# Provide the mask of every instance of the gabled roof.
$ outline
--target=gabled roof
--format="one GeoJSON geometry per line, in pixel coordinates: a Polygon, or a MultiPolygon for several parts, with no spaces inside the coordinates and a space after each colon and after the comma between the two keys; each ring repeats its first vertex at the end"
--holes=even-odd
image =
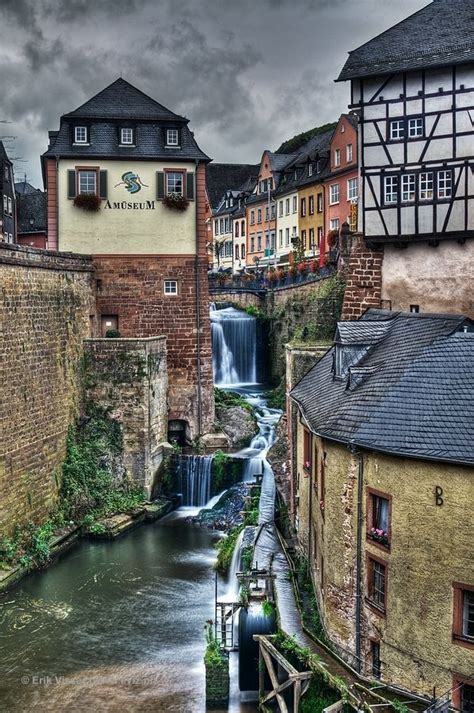
{"type": "Polygon", "coordinates": [[[4,160],[10,163],[11,163],[10,159],[9,159],[4,146],[3,142],[0,139],[0,160],[4,160]]]}
{"type": "Polygon", "coordinates": [[[64,118],[142,120],[188,122],[185,118],[174,113],[138,89],[122,78],[118,79],[73,111],[65,115],[64,118]]]}
{"type": "Polygon", "coordinates": [[[36,188],[31,184],[25,180],[23,181],[15,183],[15,190],[18,195],[22,195],[36,193],[40,190],[36,188]]]}
{"type": "Polygon", "coordinates": [[[460,315],[396,313],[369,310],[359,323],[367,339],[373,342],[360,352],[352,351],[360,357],[345,379],[336,379],[333,372],[334,346],[324,356],[292,390],[291,396],[298,404],[303,416],[311,430],[325,438],[368,449],[400,456],[447,461],[474,465],[474,331],[462,333],[463,326],[474,329],[474,322],[460,315]]]}
{"type": "Polygon", "coordinates": [[[47,202],[46,193],[35,189],[34,192],[28,192],[18,195],[17,200],[18,233],[33,233],[46,231],[47,223],[47,202]]]}
{"type": "Polygon", "coordinates": [[[339,76],[337,81],[433,67],[439,67],[465,63],[474,61],[474,6],[471,0],[435,0],[417,12],[351,52],[339,76]]]}
{"type": "Polygon", "coordinates": [[[226,191],[230,189],[251,190],[255,182],[259,169],[259,165],[245,164],[215,163],[209,163],[206,167],[206,187],[208,198],[210,205],[213,210],[217,209],[222,198],[226,191]]]}

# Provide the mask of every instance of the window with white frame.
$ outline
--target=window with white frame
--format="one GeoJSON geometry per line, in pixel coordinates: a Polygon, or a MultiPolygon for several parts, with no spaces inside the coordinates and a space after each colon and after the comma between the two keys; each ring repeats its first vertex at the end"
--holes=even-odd
{"type": "Polygon", "coordinates": [[[279,229],[279,247],[283,247],[283,230],[281,229],[279,229]]]}
{"type": "Polygon", "coordinates": [[[262,235],[263,234],[259,233],[257,235],[257,251],[261,251],[262,249],[262,235]]]}
{"type": "Polygon", "coordinates": [[[165,173],[166,177],[166,194],[168,195],[173,194],[182,196],[184,193],[184,177],[182,172],[176,171],[169,171],[165,173]]]}
{"type": "Polygon", "coordinates": [[[244,259],[246,254],[246,250],[245,243],[242,243],[241,246],[241,259],[244,259]]]}
{"type": "Polygon", "coordinates": [[[4,232],[4,242],[8,243],[8,232],[4,232]]]}
{"type": "Polygon", "coordinates": [[[259,207],[259,209],[257,209],[257,223],[261,223],[262,221],[262,211],[259,207]]]}
{"type": "Polygon", "coordinates": [[[446,198],[450,198],[452,195],[452,172],[449,170],[443,170],[438,172],[437,181],[437,186],[438,198],[442,199],[446,198]]]}
{"type": "Polygon", "coordinates": [[[250,223],[253,225],[255,222],[255,212],[253,209],[250,214],[250,223]]]}
{"type": "Polygon", "coordinates": [[[178,146],[179,144],[179,133],[178,129],[167,129],[166,132],[166,145],[169,146],[178,146]]]}
{"type": "Polygon", "coordinates": [[[255,250],[255,236],[253,235],[251,235],[250,240],[250,252],[254,252],[255,250]]]}
{"type": "Polygon", "coordinates": [[[340,185],[338,184],[334,184],[330,186],[330,203],[331,205],[339,203],[340,197],[340,185]]]}
{"type": "Polygon", "coordinates": [[[242,220],[241,223],[241,237],[245,237],[245,220],[242,220]]]}
{"type": "Polygon", "coordinates": [[[348,200],[353,200],[357,199],[358,195],[358,183],[357,178],[353,178],[348,180],[347,185],[347,194],[348,200]]]}
{"type": "Polygon", "coordinates": [[[292,207],[293,214],[297,212],[297,196],[293,196],[292,207]]]}
{"type": "Polygon", "coordinates": [[[76,126],[75,128],[74,141],[75,143],[80,144],[86,144],[87,142],[87,127],[83,126],[76,126]]]}
{"type": "Polygon", "coordinates": [[[228,233],[229,231],[229,219],[230,218],[226,217],[224,223],[224,227],[225,233],[228,233]]]}
{"type": "Polygon", "coordinates": [[[290,239],[289,228],[286,228],[285,231],[285,245],[288,246],[289,246],[290,239]]]}
{"type": "Polygon", "coordinates": [[[313,174],[313,165],[310,163],[308,166],[308,176],[312,176],[313,174]]]}
{"type": "Polygon", "coordinates": [[[219,221],[217,218],[214,222],[214,233],[216,237],[219,233],[219,221]]]}
{"type": "Polygon", "coordinates": [[[133,143],[133,129],[131,128],[121,128],[121,144],[124,145],[132,145],[133,143]]]}
{"type": "Polygon", "coordinates": [[[164,283],[164,294],[167,295],[177,295],[178,293],[178,284],[176,280],[165,280],[164,283]]]}
{"type": "Polygon", "coordinates": [[[13,243],[13,234],[11,233],[9,233],[9,243],[13,243]]]}
{"type": "Polygon", "coordinates": [[[308,201],[308,205],[309,215],[313,215],[314,213],[314,195],[310,195],[308,201]]]}
{"type": "Polygon", "coordinates": [[[236,221],[234,231],[235,237],[239,237],[239,233],[240,223],[239,221],[236,221]]]}
{"type": "Polygon", "coordinates": [[[424,123],[423,118],[419,117],[420,118],[412,118],[408,119],[408,137],[413,138],[422,137],[424,134],[424,123]]]}
{"type": "Polygon", "coordinates": [[[335,218],[330,220],[330,229],[333,230],[339,230],[340,224],[340,222],[339,218],[335,218]]]}
{"type": "Polygon", "coordinates": [[[230,241],[226,241],[224,245],[224,256],[227,257],[232,257],[232,242],[230,241]]]}
{"type": "Polygon", "coordinates": [[[11,217],[13,214],[13,207],[12,198],[10,197],[8,197],[8,213],[11,217]]]}
{"type": "Polygon", "coordinates": [[[279,202],[279,217],[282,217],[283,215],[283,202],[281,199],[279,202]]]}
{"type": "Polygon", "coordinates": [[[290,214],[290,200],[288,197],[285,202],[285,214],[288,215],[290,214]]]}
{"type": "Polygon", "coordinates": [[[398,140],[404,138],[405,134],[405,125],[403,119],[397,120],[399,119],[390,121],[390,140],[398,140]]]}
{"type": "Polygon", "coordinates": [[[270,211],[268,205],[265,209],[265,220],[268,222],[270,218],[270,211]]]}
{"type": "Polygon", "coordinates": [[[222,217],[220,220],[220,234],[224,234],[225,230],[225,225],[224,220],[222,217]]]}
{"type": "Polygon", "coordinates": [[[5,214],[8,214],[8,200],[6,195],[3,195],[3,210],[5,214]]]}
{"type": "Polygon", "coordinates": [[[323,211],[323,193],[318,193],[317,196],[317,213],[322,213],[323,211]]]}
{"type": "Polygon", "coordinates": [[[334,154],[334,165],[336,166],[340,166],[341,162],[341,153],[340,149],[335,149],[334,154]]]}
{"type": "Polygon", "coordinates": [[[352,142],[351,144],[347,144],[346,149],[346,160],[348,163],[353,161],[353,147],[352,142]]]}
{"type": "Polygon", "coordinates": [[[97,172],[89,170],[79,170],[78,173],[78,194],[97,194],[97,172]]]}
{"type": "Polygon", "coordinates": [[[235,246],[235,259],[238,260],[240,259],[240,253],[239,246],[237,243],[235,246]]]}
{"type": "Polygon", "coordinates": [[[398,199],[398,176],[385,176],[384,181],[384,203],[396,203],[398,199]]]}
{"type": "Polygon", "coordinates": [[[322,226],[318,226],[317,231],[317,243],[318,247],[320,246],[323,236],[323,228],[322,226]]]}
{"type": "Polygon", "coordinates": [[[419,178],[419,196],[420,200],[432,200],[434,195],[434,177],[433,172],[421,172],[419,178]]]}
{"type": "Polygon", "coordinates": [[[402,202],[412,202],[415,200],[415,196],[416,174],[402,174],[401,191],[401,198],[402,202]]]}

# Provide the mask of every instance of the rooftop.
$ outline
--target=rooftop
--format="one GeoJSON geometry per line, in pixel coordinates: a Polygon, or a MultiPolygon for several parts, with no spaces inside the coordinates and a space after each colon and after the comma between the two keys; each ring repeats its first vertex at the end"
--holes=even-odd
{"type": "Polygon", "coordinates": [[[209,163],[206,167],[206,187],[209,201],[212,209],[217,209],[222,198],[227,190],[233,190],[237,189],[246,190],[251,190],[257,178],[260,165],[244,164],[218,163],[209,163]]]}
{"type": "Polygon", "coordinates": [[[342,378],[335,377],[336,346],[332,347],[291,392],[311,430],[323,437],[350,445],[400,456],[474,465],[474,330],[474,322],[460,315],[416,314],[369,309],[359,322],[339,322],[336,336],[343,354],[341,362],[345,370],[342,378]],[[471,331],[463,332],[465,326],[471,331]]]}
{"type": "Polygon", "coordinates": [[[430,4],[351,52],[339,76],[337,81],[388,74],[404,71],[474,62],[474,5],[472,0],[434,0],[430,4]]]}

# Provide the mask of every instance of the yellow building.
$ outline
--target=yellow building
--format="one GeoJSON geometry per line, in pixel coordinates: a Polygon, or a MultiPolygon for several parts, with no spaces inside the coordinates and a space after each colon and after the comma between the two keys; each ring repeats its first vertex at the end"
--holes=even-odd
{"type": "Polygon", "coordinates": [[[474,325],[463,317],[376,311],[367,313],[359,322],[338,323],[335,344],[290,393],[299,413],[293,447],[296,453],[293,489],[299,543],[309,562],[323,625],[334,650],[365,678],[374,678],[431,700],[447,694],[453,705],[467,711],[474,695],[474,564],[474,517],[473,386],[466,378],[474,363],[474,325]]]}

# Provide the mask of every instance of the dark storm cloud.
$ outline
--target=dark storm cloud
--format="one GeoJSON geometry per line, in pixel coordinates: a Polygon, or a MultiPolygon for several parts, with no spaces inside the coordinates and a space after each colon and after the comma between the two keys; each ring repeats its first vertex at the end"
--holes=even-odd
{"type": "Polygon", "coordinates": [[[0,91],[2,98],[1,118],[12,122],[7,131],[17,136],[15,144],[6,144],[11,155],[24,156],[29,162],[15,165],[18,175],[26,170],[31,181],[40,185],[39,155],[46,149],[48,129],[57,129],[60,115],[74,109],[121,75],[177,113],[187,115],[201,147],[218,161],[258,162],[263,148],[276,148],[283,140],[299,132],[337,118],[347,108],[348,86],[333,83],[349,51],[426,4],[427,0],[405,0],[397,5],[388,0],[180,0],[64,0],[0,0],[0,91]]]}

